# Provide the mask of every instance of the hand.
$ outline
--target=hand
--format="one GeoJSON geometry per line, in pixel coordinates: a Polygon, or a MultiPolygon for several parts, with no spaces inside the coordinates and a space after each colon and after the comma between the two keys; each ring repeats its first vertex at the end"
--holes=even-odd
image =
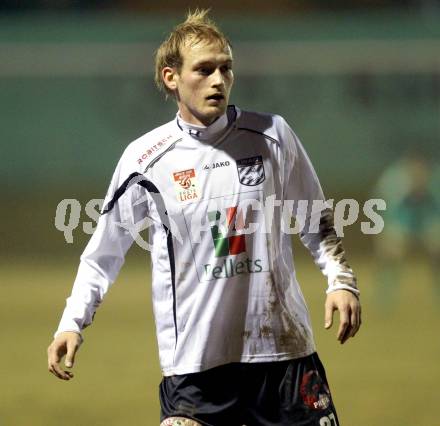
{"type": "Polygon", "coordinates": [[[340,321],[337,338],[342,345],[349,337],[354,337],[361,325],[361,306],[358,298],[351,292],[347,290],[338,290],[328,294],[325,304],[325,328],[328,329],[332,326],[333,318],[333,313],[335,310],[339,310],[340,321]]]}
{"type": "Polygon", "coordinates": [[[69,368],[73,367],[76,353],[82,342],[82,338],[80,334],[75,332],[62,332],[55,338],[48,348],[48,367],[49,371],[62,380],[69,380],[74,377],[72,372],[64,370],[60,367],[60,362],[64,355],[66,355],[65,362],[65,366],[69,368]]]}

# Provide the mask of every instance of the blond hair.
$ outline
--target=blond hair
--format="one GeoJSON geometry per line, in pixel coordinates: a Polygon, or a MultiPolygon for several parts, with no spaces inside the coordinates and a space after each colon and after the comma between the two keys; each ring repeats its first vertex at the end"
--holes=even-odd
{"type": "Polygon", "coordinates": [[[181,48],[187,43],[193,45],[202,41],[208,43],[213,43],[218,44],[223,50],[231,46],[229,41],[212,20],[208,18],[209,9],[197,9],[193,12],[189,11],[186,20],[175,27],[166,40],[162,42],[155,55],[155,82],[158,88],[168,96],[171,92],[164,83],[162,76],[162,72],[163,68],[168,67],[176,68],[179,73],[184,62],[181,52],[181,48]]]}

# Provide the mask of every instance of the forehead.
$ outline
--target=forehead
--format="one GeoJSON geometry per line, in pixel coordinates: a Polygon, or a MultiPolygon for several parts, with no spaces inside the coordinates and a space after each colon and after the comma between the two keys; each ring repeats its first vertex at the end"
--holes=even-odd
{"type": "Polygon", "coordinates": [[[185,43],[181,48],[181,53],[184,65],[193,65],[197,63],[210,62],[223,62],[232,61],[232,52],[229,46],[222,47],[220,43],[200,41],[195,43],[185,43]]]}

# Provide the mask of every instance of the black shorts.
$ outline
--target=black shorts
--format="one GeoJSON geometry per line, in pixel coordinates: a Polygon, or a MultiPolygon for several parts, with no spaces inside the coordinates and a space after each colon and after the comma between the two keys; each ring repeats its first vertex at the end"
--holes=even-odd
{"type": "Polygon", "coordinates": [[[160,385],[161,421],[170,417],[183,417],[192,419],[204,426],[339,426],[324,369],[318,355],[314,354],[302,358],[286,361],[262,363],[231,363],[197,373],[164,377],[160,385]]]}

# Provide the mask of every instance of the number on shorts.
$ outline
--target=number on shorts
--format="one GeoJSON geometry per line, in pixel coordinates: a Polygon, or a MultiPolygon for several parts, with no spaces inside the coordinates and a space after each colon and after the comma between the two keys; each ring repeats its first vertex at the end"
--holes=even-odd
{"type": "Polygon", "coordinates": [[[319,425],[322,426],[338,426],[336,420],[336,419],[333,413],[330,413],[328,417],[327,416],[321,417],[319,425]]]}

